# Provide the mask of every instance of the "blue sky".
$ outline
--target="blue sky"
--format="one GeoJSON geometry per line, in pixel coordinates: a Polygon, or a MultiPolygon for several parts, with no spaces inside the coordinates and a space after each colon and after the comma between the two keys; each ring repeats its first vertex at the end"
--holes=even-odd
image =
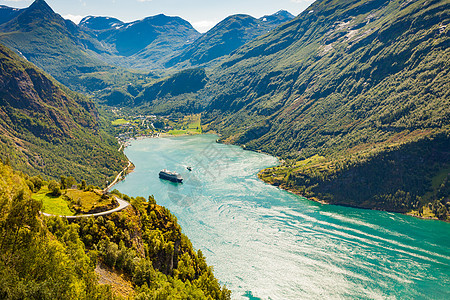
{"type": "MultiPolygon", "coordinates": [[[[284,9],[295,15],[297,15],[309,6],[314,0],[46,0],[49,5],[58,13],[67,18],[78,21],[84,16],[90,15],[101,16],[110,16],[115,17],[127,22],[136,20],[161,13],[172,16],[179,16],[188,21],[199,31],[204,32],[228,16],[233,14],[242,13],[251,15],[255,17],[259,17],[277,12],[279,10],[284,9]]],[[[0,5],[4,5],[23,8],[29,6],[34,0],[0,0],[0,5]]]]}

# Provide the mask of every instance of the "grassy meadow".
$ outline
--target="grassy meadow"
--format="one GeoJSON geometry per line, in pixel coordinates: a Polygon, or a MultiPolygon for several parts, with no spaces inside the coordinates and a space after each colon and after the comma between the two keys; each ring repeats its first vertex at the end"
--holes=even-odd
{"type": "Polygon", "coordinates": [[[114,206],[112,198],[103,196],[101,190],[86,191],[73,189],[63,190],[61,196],[53,196],[47,186],[44,186],[37,192],[32,195],[32,198],[39,201],[42,201],[43,205],[42,212],[57,215],[72,216],[76,214],[85,214],[96,208],[101,208],[101,210],[107,210],[114,206]]]}
{"type": "Polygon", "coordinates": [[[53,196],[47,186],[44,186],[37,192],[32,195],[33,199],[43,202],[43,206],[42,211],[46,213],[57,215],[64,215],[71,216],[75,214],[69,209],[69,206],[64,195],[58,196],[57,197],[53,196]]]}

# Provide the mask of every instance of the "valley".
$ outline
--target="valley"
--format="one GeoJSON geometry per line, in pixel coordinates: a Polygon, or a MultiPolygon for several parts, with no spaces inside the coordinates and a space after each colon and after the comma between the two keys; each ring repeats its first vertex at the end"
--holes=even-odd
{"type": "Polygon", "coordinates": [[[202,133],[201,114],[185,115],[182,114],[178,115],[160,116],[152,115],[148,116],[138,115],[130,115],[124,111],[119,112],[114,110],[114,120],[110,122],[114,129],[112,131],[122,145],[128,143],[129,139],[152,137],[160,137],[185,135],[200,134],[202,133]]]}

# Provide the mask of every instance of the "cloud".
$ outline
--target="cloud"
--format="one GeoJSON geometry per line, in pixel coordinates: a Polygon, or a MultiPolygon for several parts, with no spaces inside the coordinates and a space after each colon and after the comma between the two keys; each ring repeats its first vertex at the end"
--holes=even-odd
{"type": "Polygon", "coordinates": [[[197,30],[202,33],[206,32],[217,24],[218,23],[214,21],[202,20],[204,21],[191,22],[192,26],[197,30]]]}
{"type": "Polygon", "coordinates": [[[84,17],[85,16],[77,15],[68,14],[66,15],[61,16],[65,19],[71,20],[72,21],[76,24],[79,24],[80,22],[84,17]]]}
{"type": "Polygon", "coordinates": [[[305,3],[311,3],[315,1],[313,0],[291,0],[291,2],[298,3],[303,3],[307,4],[305,3]]]}
{"type": "Polygon", "coordinates": [[[136,0],[139,2],[150,2],[153,0],[136,0]]]}

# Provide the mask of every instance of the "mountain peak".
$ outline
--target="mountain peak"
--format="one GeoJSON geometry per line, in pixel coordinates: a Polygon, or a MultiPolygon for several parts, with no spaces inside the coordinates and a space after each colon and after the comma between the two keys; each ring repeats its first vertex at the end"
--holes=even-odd
{"type": "Polygon", "coordinates": [[[36,24],[40,24],[40,26],[47,22],[57,23],[64,24],[64,19],[54,12],[50,6],[43,0],[35,0],[29,7],[22,9],[18,9],[14,11],[12,15],[5,19],[6,23],[0,25],[3,27],[2,31],[14,31],[19,30],[29,31],[37,26],[36,24]]]}
{"type": "Polygon", "coordinates": [[[165,66],[171,66],[184,63],[192,65],[199,65],[211,62],[216,59],[228,55],[246,43],[270,31],[280,25],[294,18],[291,14],[286,11],[280,11],[274,14],[257,19],[252,16],[245,14],[236,14],[227,17],[212,28],[200,38],[186,48],[180,55],[175,57],[168,62],[165,66]]]}
{"type": "Polygon", "coordinates": [[[295,16],[291,14],[291,13],[286,10],[280,10],[274,14],[272,15],[277,16],[283,16],[289,18],[294,18],[295,16]]]}
{"type": "Polygon", "coordinates": [[[279,10],[279,11],[271,15],[266,15],[260,18],[261,21],[268,22],[266,21],[272,22],[281,23],[289,21],[295,18],[295,16],[285,10],[279,10]]]}
{"type": "Polygon", "coordinates": [[[183,25],[188,27],[192,27],[195,30],[191,25],[189,22],[177,16],[168,16],[164,14],[156,14],[158,15],[151,16],[144,19],[139,22],[144,22],[152,24],[154,26],[165,26],[172,23],[173,24],[183,25]]]}
{"type": "Polygon", "coordinates": [[[41,10],[48,11],[52,13],[54,13],[54,12],[51,7],[47,4],[45,0],[35,0],[30,6],[28,9],[36,9],[41,10]]]}
{"type": "Polygon", "coordinates": [[[20,22],[27,23],[31,23],[37,20],[50,20],[55,18],[55,16],[59,16],[53,10],[46,2],[45,0],[35,0],[28,8],[24,9],[23,10],[23,11],[19,17],[20,18],[20,22]]]}

